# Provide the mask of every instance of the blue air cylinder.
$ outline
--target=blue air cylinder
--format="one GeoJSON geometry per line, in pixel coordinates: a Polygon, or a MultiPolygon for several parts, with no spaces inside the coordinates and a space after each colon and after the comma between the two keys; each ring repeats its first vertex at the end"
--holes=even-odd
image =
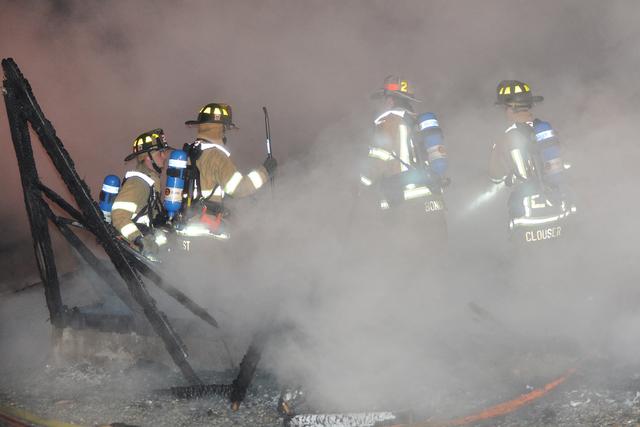
{"type": "Polygon", "coordinates": [[[427,160],[432,170],[442,178],[447,170],[448,164],[447,155],[443,139],[443,134],[435,114],[431,113],[424,113],[418,116],[417,124],[420,138],[421,136],[423,150],[427,152],[427,160]]]}
{"type": "Polygon", "coordinates": [[[558,139],[555,132],[548,122],[536,120],[534,124],[534,128],[536,140],[537,150],[540,154],[540,158],[542,165],[542,175],[543,179],[547,184],[558,185],[562,182],[564,173],[564,165],[561,156],[561,151],[558,139]]]}
{"type": "Polygon", "coordinates": [[[99,205],[103,214],[105,221],[109,223],[111,222],[111,214],[112,208],[114,201],[120,190],[120,180],[118,176],[112,175],[107,175],[104,179],[103,183],[102,188],[99,195],[99,205]]]}
{"type": "Polygon", "coordinates": [[[182,150],[173,150],[168,161],[166,186],[164,192],[164,206],[167,211],[169,219],[172,219],[180,209],[182,204],[182,197],[185,181],[185,176],[187,165],[187,153],[182,150]]]}

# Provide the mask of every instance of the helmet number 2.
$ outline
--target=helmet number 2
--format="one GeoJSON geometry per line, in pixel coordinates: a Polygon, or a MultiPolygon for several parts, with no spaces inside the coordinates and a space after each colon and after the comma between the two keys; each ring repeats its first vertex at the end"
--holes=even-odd
{"type": "Polygon", "coordinates": [[[403,80],[403,81],[400,82],[400,88],[401,92],[407,92],[408,90],[408,82],[403,80]]]}

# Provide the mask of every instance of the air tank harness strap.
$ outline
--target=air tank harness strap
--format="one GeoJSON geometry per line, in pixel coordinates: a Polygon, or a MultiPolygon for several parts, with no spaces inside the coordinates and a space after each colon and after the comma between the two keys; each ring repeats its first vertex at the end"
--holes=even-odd
{"type": "Polygon", "coordinates": [[[186,207],[191,208],[191,204],[194,198],[195,190],[197,188],[199,189],[200,174],[196,164],[197,159],[201,156],[201,150],[198,143],[185,143],[182,150],[188,153],[189,163],[186,170],[185,183],[185,187],[187,194],[187,203],[186,207]]]}
{"type": "MultiPolygon", "coordinates": [[[[145,174],[141,172],[137,171],[130,171],[125,174],[125,178],[122,183],[123,187],[127,179],[134,177],[140,178],[148,184],[149,188],[149,194],[146,205],[132,218],[132,222],[137,223],[140,218],[153,212],[153,207],[158,208],[158,212],[162,212],[161,206],[159,202],[159,196],[155,193],[157,193],[154,188],[154,182],[152,178],[145,174]]],[[[153,219],[149,217],[149,224],[153,223],[153,219]]]]}
{"type": "Polygon", "coordinates": [[[201,174],[196,162],[202,154],[202,151],[212,148],[216,148],[223,152],[229,156],[229,152],[218,144],[208,143],[201,142],[204,140],[197,139],[194,143],[184,145],[183,150],[187,152],[190,160],[190,164],[188,167],[188,177],[191,182],[187,186],[189,193],[189,198],[192,198],[195,192],[194,189],[197,189],[199,195],[192,201],[201,201],[205,202],[209,200],[219,186],[218,183],[207,197],[203,197],[201,183],[201,174]]]}

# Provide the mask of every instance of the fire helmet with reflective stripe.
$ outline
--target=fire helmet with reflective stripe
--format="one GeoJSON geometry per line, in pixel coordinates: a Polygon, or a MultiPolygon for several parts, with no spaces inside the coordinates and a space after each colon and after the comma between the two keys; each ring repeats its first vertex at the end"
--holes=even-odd
{"type": "Polygon", "coordinates": [[[153,130],[143,133],[134,139],[132,146],[132,153],[125,158],[125,161],[129,161],[140,154],[159,150],[174,149],[168,145],[166,138],[162,129],[158,128],[153,130]]]}
{"type": "Polygon", "coordinates": [[[421,102],[420,100],[416,99],[412,91],[412,88],[407,80],[401,78],[395,75],[390,75],[385,78],[384,83],[382,88],[372,94],[372,99],[380,98],[389,96],[402,98],[417,102],[421,102]]]}
{"type": "Polygon", "coordinates": [[[515,80],[503,80],[498,85],[496,90],[497,94],[496,105],[505,105],[526,106],[530,107],[535,103],[543,101],[543,96],[534,96],[528,84],[515,80]]]}
{"type": "Polygon", "coordinates": [[[230,105],[222,103],[209,103],[201,108],[196,120],[190,120],[185,122],[186,125],[195,125],[207,123],[214,123],[223,124],[226,129],[238,128],[232,121],[232,111],[230,105]]]}

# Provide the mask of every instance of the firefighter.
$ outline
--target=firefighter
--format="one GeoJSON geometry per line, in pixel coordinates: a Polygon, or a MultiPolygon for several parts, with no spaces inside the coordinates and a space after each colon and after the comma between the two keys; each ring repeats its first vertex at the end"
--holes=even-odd
{"type": "Polygon", "coordinates": [[[534,135],[534,118],[531,110],[534,104],[543,101],[543,96],[534,96],[529,86],[525,83],[513,80],[504,80],[499,83],[497,90],[497,96],[496,105],[504,106],[504,112],[508,125],[502,138],[492,146],[490,159],[489,172],[491,180],[496,184],[505,183],[510,185],[518,181],[523,182],[531,178],[533,171],[533,158],[530,154],[534,135]]]}
{"type": "Polygon", "coordinates": [[[361,183],[373,192],[377,209],[390,213],[395,211],[402,216],[406,214],[416,217],[428,228],[434,239],[441,240],[446,238],[445,206],[443,196],[443,188],[449,183],[446,177],[447,157],[442,134],[438,120],[433,113],[415,114],[412,103],[420,101],[412,94],[408,81],[392,75],[385,79],[383,88],[374,93],[372,97],[383,101],[383,111],[374,121],[375,128],[373,143],[369,146],[366,164],[360,178],[361,183]]]}
{"type": "Polygon", "coordinates": [[[226,131],[237,128],[232,119],[232,111],[229,105],[221,103],[209,103],[201,108],[196,120],[185,121],[186,126],[197,126],[197,136],[194,142],[185,145],[184,150],[188,153],[190,165],[189,177],[187,185],[187,205],[203,213],[198,217],[201,221],[207,224],[212,232],[216,232],[220,224],[221,217],[227,213],[222,203],[228,197],[238,198],[248,196],[260,189],[276,170],[277,162],[274,157],[268,157],[262,165],[252,170],[245,175],[238,171],[231,158],[231,154],[227,147],[226,131]]]}
{"type": "Polygon", "coordinates": [[[556,132],[549,123],[535,118],[531,110],[536,103],[542,102],[544,98],[533,94],[529,85],[518,80],[503,80],[498,84],[496,104],[503,107],[508,125],[503,135],[492,147],[489,166],[489,174],[492,181],[497,184],[503,183],[513,188],[509,201],[510,225],[511,230],[523,228],[523,237],[527,242],[558,238],[562,233],[562,220],[576,209],[568,202],[565,180],[565,170],[568,166],[562,160],[560,147],[556,132]]]}
{"type": "Polygon", "coordinates": [[[136,159],[136,167],[126,173],[121,189],[114,202],[112,209],[112,223],[125,239],[139,248],[143,255],[150,257],[158,253],[158,247],[154,235],[150,232],[155,222],[159,220],[163,212],[162,204],[160,198],[160,176],[167,160],[169,147],[162,129],[155,129],[143,133],[133,140],[132,153],[125,158],[125,162],[136,159]]]}

